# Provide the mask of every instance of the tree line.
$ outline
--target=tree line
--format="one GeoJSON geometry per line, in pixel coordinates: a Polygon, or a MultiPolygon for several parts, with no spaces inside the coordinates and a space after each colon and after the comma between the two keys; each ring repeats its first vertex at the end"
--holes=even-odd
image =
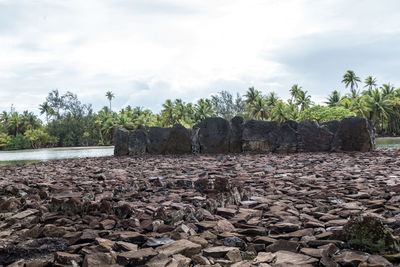
{"type": "Polygon", "coordinates": [[[350,92],[342,96],[337,90],[333,90],[327,97],[324,105],[317,105],[312,101],[309,93],[296,83],[290,89],[290,98],[286,100],[281,99],[275,92],[264,93],[252,87],[248,89],[245,95],[238,94],[234,95],[226,91],[221,91],[208,98],[203,98],[193,103],[187,103],[179,99],[167,99],[159,113],[154,113],[150,110],[139,107],[126,106],[117,112],[112,110],[112,101],[115,97],[113,92],[107,91],[105,95],[110,104],[96,113],[90,104],[82,104],[75,93],[69,92],[61,95],[58,90],[51,91],[39,108],[40,114],[44,116],[44,121],[40,120],[34,113],[27,111],[20,113],[13,111],[8,112],[3,111],[0,116],[0,148],[9,150],[26,148],[108,145],[113,143],[113,129],[120,126],[130,129],[135,129],[139,124],[148,127],[156,126],[163,127],[169,127],[179,123],[189,128],[207,117],[218,116],[229,120],[238,115],[245,119],[272,120],[282,122],[289,120],[301,121],[306,119],[322,122],[336,119],[340,120],[349,116],[358,116],[365,117],[371,120],[379,135],[396,136],[400,134],[400,89],[389,83],[379,85],[375,77],[369,75],[363,81],[351,69],[344,74],[342,82],[350,92]]]}

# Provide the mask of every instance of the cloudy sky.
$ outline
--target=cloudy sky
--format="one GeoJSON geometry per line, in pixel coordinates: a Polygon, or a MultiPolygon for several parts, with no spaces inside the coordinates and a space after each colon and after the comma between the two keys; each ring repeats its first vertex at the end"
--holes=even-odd
{"type": "Polygon", "coordinates": [[[400,88],[400,1],[394,0],[175,0],[0,0],[0,110],[9,110],[12,103],[18,111],[27,109],[37,112],[39,104],[43,102],[49,91],[59,89],[61,93],[72,91],[85,103],[92,103],[96,111],[106,104],[105,92],[110,89],[116,96],[113,106],[115,110],[127,105],[142,106],[158,112],[166,98],[181,98],[185,101],[193,101],[222,90],[243,93],[252,85],[265,93],[273,91],[283,98],[287,98],[292,84],[297,83],[310,93],[315,102],[322,102],[327,94],[335,89],[348,93],[340,82],[345,71],[352,68],[363,80],[367,75],[375,75],[379,83],[390,82],[400,88]]]}

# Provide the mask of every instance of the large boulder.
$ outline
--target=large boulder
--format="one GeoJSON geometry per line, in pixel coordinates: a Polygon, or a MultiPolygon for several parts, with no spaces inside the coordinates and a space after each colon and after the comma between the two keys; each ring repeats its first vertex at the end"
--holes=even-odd
{"type": "Polygon", "coordinates": [[[279,126],[278,122],[265,121],[255,120],[250,120],[244,124],[243,128],[242,137],[242,147],[243,151],[263,153],[261,152],[272,152],[276,149],[279,132],[279,126]]]}
{"type": "Polygon", "coordinates": [[[373,126],[371,121],[365,118],[359,117],[349,117],[342,120],[333,140],[332,147],[332,151],[360,151],[364,152],[374,150],[375,148],[375,134],[373,126]]]}
{"type": "Polygon", "coordinates": [[[279,129],[279,133],[277,137],[276,147],[275,152],[282,153],[295,153],[297,150],[297,133],[298,123],[290,120],[285,122],[281,125],[279,129]]]}
{"type": "Polygon", "coordinates": [[[190,153],[191,151],[191,131],[187,129],[183,126],[180,124],[175,124],[171,129],[169,137],[166,146],[166,153],[169,154],[179,154],[190,153]]]}
{"type": "Polygon", "coordinates": [[[198,140],[200,148],[200,153],[225,153],[229,152],[231,130],[230,123],[226,120],[221,118],[217,118],[207,118],[195,126],[195,128],[199,127],[198,136],[198,140]]]}
{"type": "Polygon", "coordinates": [[[115,156],[119,156],[128,155],[129,151],[128,147],[129,137],[129,132],[127,129],[121,128],[116,128],[114,132],[114,154],[115,156]]]}
{"type": "Polygon", "coordinates": [[[313,121],[308,120],[304,120],[299,123],[297,131],[298,133],[298,140],[299,144],[298,145],[299,151],[308,152],[315,152],[330,151],[331,147],[331,143],[333,139],[334,135],[330,132],[327,126],[321,126],[317,123],[313,121]]]}
{"type": "Polygon", "coordinates": [[[325,122],[319,124],[322,126],[324,126],[328,127],[329,131],[333,134],[335,135],[337,131],[338,130],[340,125],[340,121],[336,120],[331,120],[333,121],[329,121],[325,122]]]}
{"type": "Polygon", "coordinates": [[[242,117],[236,116],[231,121],[231,134],[229,146],[230,145],[229,151],[233,153],[238,153],[242,152],[242,139],[243,123],[244,121],[242,117]]]}
{"type": "Polygon", "coordinates": [[[134,132],[129,135],[129,146],[128,144],[129,151],[129,155],[141,155],[146,153],[149,142],[148,134],[147,133],[146,129],[142,126],[138,126],[138,127],[134,132]]]}
{"type": "Polygon", "coordinates": [[[167,145],[169,138],[170,138],[171,128],[151,127],[149,130],[148,138],[149,136],[148,152],[152,154],[164,154],[166,153],[167,145]]]}

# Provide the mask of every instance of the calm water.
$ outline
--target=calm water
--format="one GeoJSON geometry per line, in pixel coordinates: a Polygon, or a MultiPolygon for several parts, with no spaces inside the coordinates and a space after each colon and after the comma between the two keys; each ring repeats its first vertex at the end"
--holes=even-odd
{"type": "Polygon", "coordinates": [[[400,148],[400,137],[385,137],[383,138],[377,138],[376,141],[376,147],[379,148],[400,148]]]}
{"type": "Polygon", "coordinates": [[[113,149],[112,145],[107,147],[90,147],[68,148],[59,148],[41,149],[29,150],[7,151],[0,151],[0,166],[28,163],[43,161],[75,158],[98,157],[109,156],[113,155],[113,149]]]}

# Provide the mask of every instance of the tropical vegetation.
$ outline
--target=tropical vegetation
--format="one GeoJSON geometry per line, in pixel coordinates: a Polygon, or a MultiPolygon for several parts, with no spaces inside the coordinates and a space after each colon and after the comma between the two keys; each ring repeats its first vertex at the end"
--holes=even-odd
{"type": "Polygon", "coordinates": [[[180,99],[167,99],[163,104],[160,112],[156,113],[142,107],[133,107],[129,105],[118,111],[112,111],[112,100],[117,96],[111,91],[107,91],[105,96],[109,103],[96,113],[90,104],[82,104],[75,93],[69,92],[62,95],[57,89],[50,92],[43,103],[39,105],[40,116],[26,110],[20,113],[13,110],[0,112],[0,149],[5,150],[61,146],[80,146],[109,145],[113,143],[113,133],[115,128],[120,126],[130,129],[135,129],[139,124],[148,127],[156,126],[163,127],[169,127],[178,123],[190,128],[207,117],[218,116],[229,120],[238,115],[247,120],[253,119],[278,121],[282,123],[288,120],[314,120],[318,122],[341,119],[350,116],[360,116],[370,119],[379,135],[395,136],[400,135],[400,89],[389,83],[384,83],[379,86],[376,78],[372,76],[365,77],[364,85],[354,71],[349,70],[344,74],[342,82],[347,92],[343,95],[336,89],[329,94],[323,104],[315,104],[307,90],[296,84],[289,88],[290,98],[286,100],[282,99],[274,92],[266,92],[250,87],[244,95],[238,94],[234,95],[227,91],[221,91],[208,98],[202,98],[192,103],[187,103],[180,99]]]}

